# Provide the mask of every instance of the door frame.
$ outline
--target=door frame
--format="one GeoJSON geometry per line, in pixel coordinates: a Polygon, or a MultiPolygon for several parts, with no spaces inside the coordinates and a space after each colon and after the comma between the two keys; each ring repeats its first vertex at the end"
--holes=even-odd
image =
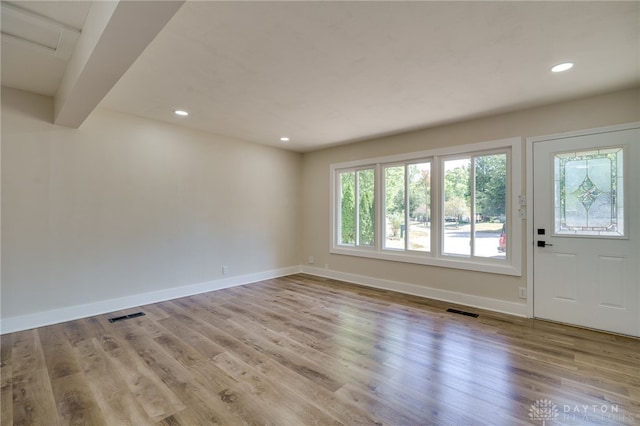
{"type": "Polygon", "coordinates": [[[575,137],[633,129],[640,127],[640,121],[629,123],[588,129],[584,130],[545,135],[526,138],[526,164],[525,168],[526,172],[526,230],[525,235],[527,301],[527,317],[535,319],[534,300],[534,220],[533,213],[534,209],[533,184],[534,173],[533,154],[534,143],[566,138],[575,137]]]}

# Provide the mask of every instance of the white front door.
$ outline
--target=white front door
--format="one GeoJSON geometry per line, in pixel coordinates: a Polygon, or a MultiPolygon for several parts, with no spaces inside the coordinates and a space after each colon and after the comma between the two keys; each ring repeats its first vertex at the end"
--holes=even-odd
{"type": "Polygon", "coordinates": [[[533,142],[533,187],[534,315],[539,318],[640,337],[640,128],[627,128],[614,131],[595,131],[591,133],[537,140],[533,142]]]}

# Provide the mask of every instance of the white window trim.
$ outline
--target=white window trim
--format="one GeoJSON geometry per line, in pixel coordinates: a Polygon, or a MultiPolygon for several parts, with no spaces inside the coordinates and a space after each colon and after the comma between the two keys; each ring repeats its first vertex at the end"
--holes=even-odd
{"type": "MultiPolygon", "coordinates": [[[[522,230],[521,219],[526,217],[525,206],[521,206],[519,201],[522,189],[522,138],[515,137],[493,141],[447,147],[423,151],[330,164],[330,228],[331,232],[330,245],[330,253],[377,259],[500,274],[522,276],[522,230]],[[442,240],[440,225],[435,229],[431,252],[394,251],[383,249],[379,218],[384,216],[382,210],[381,190],[382,186],[381,178],[383,166],[397,162],[431,159],[432,176],[440,176],[441,162],[443,158],[458,155],[470,155],[498,149],[510,149],[510,156],[507,185],[509,189],[510,202],[507,206],[507,221],[509,241],[507,247],[506,260],[498,260],[487,258],[470,258],[440,254],[442,240]],[[338,244],[338,225],[337,194],[339,194],[337,172],[346,169],[361,168],[365,166],[375,167],[376,190],[375,209],[376,234],[374,247],[351,247],[338,244]]],[[[440,223],[443,206],[440,200],[440,183],[431,188],[433,201],[439,208],[432,210],[432,223],[440,223]]]]}

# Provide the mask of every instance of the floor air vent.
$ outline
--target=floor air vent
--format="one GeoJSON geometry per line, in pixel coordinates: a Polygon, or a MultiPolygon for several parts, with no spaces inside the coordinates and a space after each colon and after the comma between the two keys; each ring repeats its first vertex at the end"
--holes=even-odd
{"type": "Polygon", "coordinates": [[[112,323],[125,320],[134,318],[142,316],[146,316],[144,312],[136,312],[138,313],[134,313],[122,316],[107,319],[111,323],[112,323]]]}
{"type": "Polygon", "coordinates": [[[476,318],[480,315],[479,314],[467,312],[451,308],[450,308],[446,311],[449,312],[459,314],[476,318]]]}

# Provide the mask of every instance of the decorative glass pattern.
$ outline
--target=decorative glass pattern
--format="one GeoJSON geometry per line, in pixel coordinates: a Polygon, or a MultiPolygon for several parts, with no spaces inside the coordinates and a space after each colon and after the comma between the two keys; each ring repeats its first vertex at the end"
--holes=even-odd
{"type": "Polygon", "coordinates": [[[624,236],[623,205],[623,147],[610,148],[568,153],[556,154],[554,159],[555,189],[555,234],[606,236],[624,236]]]}
{"type": "Polygon", "coordinates": [[[600,195],[605,193],[599,189],[587,175],[579,187],[572,194],[581,202],[585,209],[588,214],[590,208],[600,195]]]}

